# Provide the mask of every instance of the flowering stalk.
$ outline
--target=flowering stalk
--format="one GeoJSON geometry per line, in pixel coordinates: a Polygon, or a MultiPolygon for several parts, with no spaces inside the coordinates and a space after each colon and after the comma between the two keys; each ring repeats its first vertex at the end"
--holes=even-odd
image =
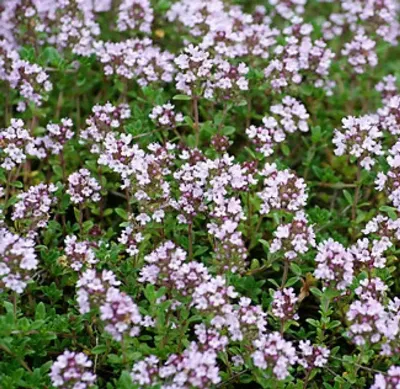
{"type": "Polygon", "coordinates": [[[352,210],[352,218],[353,222],[356,218],[356,215],[357,207],[360,195],[361,185],[362,185],[361,178],[361,172],[362,172],[360,163],[357,163],[356,185],[353,203],[352,210]]]}
{"type": "Polygon", "coordinates": [[[199,145],[200,136],[199,117],[198,102],[199,98],[197,96],[193,96],[192,99],[192,106],[194,118],[195,141],[195,147],[197,148],[199,145]]]}

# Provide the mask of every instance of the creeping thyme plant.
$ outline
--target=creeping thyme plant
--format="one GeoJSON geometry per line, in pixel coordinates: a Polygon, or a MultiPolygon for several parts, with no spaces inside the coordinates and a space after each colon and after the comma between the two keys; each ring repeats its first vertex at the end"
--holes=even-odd
{"type": "Polygon", "coordinates": [[[220,388],[311,389],[400,389],[400,139],[400,0],[5,0],[0,2],[0,389],[195,389],[220,388]]]}

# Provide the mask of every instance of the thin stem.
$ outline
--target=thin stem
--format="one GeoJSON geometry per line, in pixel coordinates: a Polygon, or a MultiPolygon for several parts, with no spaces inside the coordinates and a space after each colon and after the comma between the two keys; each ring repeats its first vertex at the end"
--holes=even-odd
{"type": "Polygon", "coordinates": [[[81,127],[81,113],[80,102],[80,98],[78,95],[76,98],[76,105],[77,121],[77,128],[80,129],[81,127]]]}
{"type": "Polygon", "coordinates": [[[64,92],[60,91],[58,97],[56,109],[55,116],[56,120],[58,120],[60,116],[61,110],[63,103],[63,93],[64,92]]]}
{"type": "Polygon", "coordinates": [[[235,380],[239,377],[244,374],[249,370],[247,369],[244,370],[234,375],[228,379],[226,381],[222,382],[216,386],[218,388],[226,386],[228,383],[235,380]]]}
{"type": "Polygon", "coordinates": [[[247,233],[249,238],[251,235],[251,227],[252,211],[250,195],[250,191],[248,191],[247,194],[247,206],[248,210],[247,223],[248,232],[247,233]]]}
{"type": "Polygon", "coordinates": [[[5,207],[7,204],[8,200],[10,196],[10,188],[12,177],[12,170],[10,170],[8,174],[6,185],[5,194],[5,207]]]}
{"type": "Polygon", "coordinates": [[[21,359],[11,351],[8,347],[3,344],[0,343],[0,349],[18,361],[18,363],[30,373],[32,373],[32,371],[31,369],[24,360],[21,359]]]}
{"type": "Polygon", "coordinates": [[[285,259],[284,264],[283,276],[282,277],[281,289],[283,289],[286,283],[288,275],[289,265],[289,261],[285,259]]]}
{"type": "Polygon", "coordinates": [[[311,372],[312,372],[312,369],[308,369],[308,370],[305,376],[304,380],[303,389],[306,389],[308,385],[309,380],[311,372]]]}
{"type": "Polygon", "coordinates": [[[127,188],[125,188],[125,196],[127,203],[127,211],[129,215],[131,212],[130,198],[129,189],[127,188]]]}
{"type": "Polygon", "coordinates": [[[199,97],[195,96],[192,99],[192,103],[194,118],[195,140],[196,138],[196,148],[198,147],[199,143],[200,136],[199,121],[198,99],[198,98],[199,97]]]}
{"type": "Polygon", "coordinates": [[[217,134],[219,135],[223,126],[224,125],[226,116],[229,109],[229,105],[227,104],[225,104],[222,115],[221,120],[217,129],[217,134]]]}
{"type": "Polygon", "coordinates": [[[247,100],[247,105],[246,122],[246,130],[250,125],[251,121],[251,117],[252,103],[251,97],[252,96],[248,95],[247,100]]]}
{"type": "Polygon", "coordinates": [[[193,254],[193,237],[192,226],[193,228],[192,222],[189,222],[188,228],[188,232],[189,250],[189,260],[192,260],[193,254]]]}
{"type": "Polygon", "coordinates": [[[16,292],[13,292],[12,296],[13,306],[13,311],[14,323],[16,323],[17,319],[17,296],[16,292]]]}
{"type": "Polygon", "coordinates": [[[83,233],[83,207],[81,203],[79,205],[79,218],[78,220],[80,231],[81,236],[83,233]]]}
{"type": "Polygon", "coordinates": [[[5,109],[5,113],[4,117],[5,121],[5,127],[8,127],[8,124],[10,120],[10,87],[8,83],[6,83],[6,90],[5,109]]]}
{"type": "Polygon", "coordinates": [[[280,321],[280,333],[282,337],[284,333],[284,326],[285,322],[282,318],[280,321]]]}
{"type": "Polygon", "coordinates": [[[60,162],[62,170],[62,174],[63,182],[66,183],[66,166],[65,162],[64,153],[62,149],[60,152],[60,162]]]}
{"type": "Polygon", "coordinates": [[[259,229],[263,220],[264,215],[259,215],[258,221],[256,226],[254,230],[253,231],[250,245],[249,249],[252,249],[258,242],[256,239],[259,229]]]}
{"type": "MultiPolygon", "coordinates": [[[[367,367],[353,362],[353,365],[361,369],[368,371],[372,373],[379,373],[385,375],[387,375],[388,374],[379,370],[367,367]]],[[[334,356],[332,356],[328,357],[339,361],[344,362],[342,359],[334,356]]]]}
{"type": "Polygon", "coordinates": [[[361,167],[359,163],[357,165],[357,179],[355,192],[352,210],[352,220],[355,220],[356,216],[357,207],[360,195],[361,181],[361,167]]]}
{"type": "MultiPolygon", "coordinates": [[[[101,196],[99,203],[99,212],[100,222],[102,221],[103,217],[104,206],[103,205],[103,196],[101,196]]],[[[103,166],[99,165],[98,170],[99,179],[100,185],[102,182],[102,167],[103,166]]]]}
{"type": "Polygon", "coordinates": [[[330,188],[335,189],[354,188],[358,185],[354,184],[344,183],[329,183],[320,182],[316,183],[313,183],[313,185],[320,187],[330,188]]]}
{"type": "Polygon", "coordinates": [[[127,360],[126,347],[125,336],[122,336],[121,343],[121,348],[123,360],[123,363],[126,367],[127,365],[127,360]]]}

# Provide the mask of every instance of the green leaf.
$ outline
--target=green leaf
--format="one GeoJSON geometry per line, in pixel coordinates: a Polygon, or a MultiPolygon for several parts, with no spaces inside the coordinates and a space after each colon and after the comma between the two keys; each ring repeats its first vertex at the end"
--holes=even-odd
{"type": "Polygon", "coordinates": [[[234,134],[236,130],[236,128],[232,126],[225,126],[222,130],[223,135],[227,135],[226,136],[234,134]]]}
{"type": "Polygon", "coordinates": [[[117,384],[117,388],[122,389],[132,389],[133,387],[132,381],[130,375],[127,371],[123,371],[119,379],[117,384]]]}
{"type": "Polygon", "coordinates": [[[36,306],[35,315],[35,320],[45,320],[46,316],[46,308],[43,302],[38,302],[40,303],[36,306]]]}
{"type": "Polygon", "coordinates": [[[106,345],[97,345],[99,346],[95,346],[92,350],[91,353],[96,355],[99,354],[105,353],[107,350],[107,349],[106,345]]]}
{"type": "Polygon", "coordinates": [[[16,182],[12,182],[11,185],[12,186],[20,189],[23,188],[23,183],[19,181],[14,181],[16,182]]]}
{"type": "Polygon", "coordinates": [[[290,267],[294,274],[298,275],[296,276],[300,276],[302,275],[302,271],[300,267],[296,264],[292,262],[290,266],[290,267]]]}
{"type": "Polygon", "coordinates": [[[322,290],[321,292],[318,288],[314,287],[311,287],[310,290],[312,294],[320,298],[323,296],[322,290]]]}
{"type": "Polygon", "coordinates": [[[283,154],[287,157],[290,155],[290,150],[289,146],[285,143],[282,143],[281,146],[281,150],[283,154]]]}
{"type": "Polygon", "coordinates": [[[343,190],[343,193],[349,205],[352,205],[353,203],[353,199],[351,194],[347,190],[343,190]]]}
{"type": "Polygon", "coordinates": [[[77,222],[79,222],[81,215],[81,213],[79,209],[75,207],[74,208],[74,215],[77,222]]]}
{"type": "Polygon", "coordinates": [[[186,95],[180,94],[176,95],[173,98],[173,100],[182,100],[186,101],[191,100],[191,97],[186,95]]]}
{"type": "Polygon", "coordinates": [[[287,287],[293,286],[295,284],[300,280],[300,278],[296,276],[297,277],[293,277],[289,278],[285,285],[287,287]]]}
{"type": "Polygon", "coordinates": [[[319,126],[315,126],[317,127],[313,127],[311,131],[312,134],[311,139],[313,143],[318,143],[318,142],[321,138],[321,127],[319,126]]]}
{"type": "Polygon", "coordinates": [[[4,308],[5,308],[7,313],[9,313],[13,314],[14,312],[14,305],[12,303],[5,301],[3,302],[4,308]]]}
{"type": "Polygon", "coordinates": [[[122,218],[124,220],[128,220],[128,214],[126,210],[122,208],[117,208],[114,210],[116,214],[122,218]]]}

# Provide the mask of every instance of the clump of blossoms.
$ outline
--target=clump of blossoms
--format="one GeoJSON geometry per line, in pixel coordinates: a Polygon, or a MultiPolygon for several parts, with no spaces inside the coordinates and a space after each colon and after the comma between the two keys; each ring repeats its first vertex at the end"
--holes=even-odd
{"type": "Polygon", "coordinates": [[[248,85],[248,81],[246,78],[249,68],[243,63],[241,63],[237,66],[231,65],[228,61],[224,60],[216,59],[215,62],[215,72],[213,76],[212,84],[216,94],[220,96],[225,100],[232,100],[242,91],[247,91],[249,87],[248,85]]]}
{"type": "Polygon", "coordinates": [[[269,334],[265,335],[254,341],[254,347],[257,349],[251,354],[254,365],[259,368],[264,370],[269,369],[278,380],[284,380],[289,374],[289,370],[297,361],[296,351],[291,342],[285,340],[279,333],[274,332],[269,334]]]}
{"type": "Polygon", "coordinates": [[[397,19],[398,5],[392,0],[359,2],[353,3],[355,2],[344,0],[346,1],[341,1],[341,7],[344,13],[343,14],[351,30],[364,29],[371,33],[372,31],[387,42],[394,45],[397,43],[399,34],[400,33],[398,20],[397,19]]]}
{"type": "Polygon", "coordinates": [[[206,388],[221,382],[221,378],[219,375],[219,369],[217,359],[217,353],[211,349],[202,351],[198,343],[192,342],[182,354],[171,354],[164,365],[159,369],[159,377],[163,380],[170,381],[175,388],[187,388],[191,387],[206,388]]]}
{"type": "Polygon", "coordinates": [[[95,244],[91,243],[87,241],[83,241],[79,242],[77,236],[73,235],[65,237],[65,253],[67,257],[67,260],[70,266],[73,270],[78,271],[82,269],[82,267],[90,267],[98,262],[94,252],[95,244]]]}
{"type": "Polygon", "coordinates": [[[189,96],[203,96],[206,98],[211,98],[214,92],[211,80],[215,65],[214,61],[211,57],[209,52],[201,50],[200,48],[192,45],[190,45],[174,60],[179,70],[175,78],[176,80],[176,89],[189,96]]]}
{"type": "Polygon", "coordinates": [[[246,129],[246,133],[249,138],[256,147],[256,151],[261,152],[266,158],[274,153],[274,146],[284,141],[286,137],[285,133],[278,124],[275,118],[271,117],[265,117],[262,119],[263,125],[259,126],[252,125],[246,129]]]}
{"type": "Polygon", "coordinates": [[[264,334],[266,330],[267,324],[266,318],[267,316],[260,305],[253,305],[251,299],[245,297],[241,297],[237,306],[235,306],[233,310],[229,310],[226,317],[227,327],[228,325],[229,336],[232,341],[251,341],[258,338],[264,334]]]}
{"type": "Polygon", "coordinates": [[[86,269],[81,275],[76,285],[77,289],[77,300],[79,307],[79,313],[84,314],[90,312],[91,309],[97,308],[105,303],[107,292],[111,287],[117,288],[121,283],[121,282],[117,280],[113,272],[106,270],[99,272],[93,269],[86,269]]]}
{"type": "MultiPolygon", "coordinates": [[[[8,78],[11,88],[17,89],[24,99],[39,106],[42,105],[43,95],[48,93],[53,89],[53,85],[49,80],[48,74],[44,72],[43,68],[36,64],[30,64],[29,62],[22,60],[18,60],[13,63],[11,71],[8,78]]],[[[19,110],[23,111],[25,107],[21,103],[19,110]]]]}
{"type": "Polygon", "coordinates": [[[376,66],[378,62],[378,58],[375,50],[376,42],[368,37],[360,30],[353,38],[351,42],[345,44],[344,48],[342,50],[341,54],[346,57],[348,62],[351,66],[354,72],[358,74],[366,73],[365,72],[368,66],[372,68],[376,66]]]}
{"type": "Polygon", "coordinates": [[[284,257],[289,260],[295,260],[298,256],[307,253],[310,247],[315,247],[315,234],[312,226],[308,226],[308,221],[304,212],[300,211],[295,214],[294,220],[291,223],[279,225],[274,233],[274,238],[269,249],[271,253],[282,252],[284,253],[284,257]]]}
{"type": "Polygon", "coordinates": [[[385,102],[383,108],[378,109],[377,113],[380,119],[380,124],[383,130],[389,131],[392,135],[396,135],[400,134],[400,95],[395,95],[385,102]]]}
{"type": "Polygon", "coordinates": [[[119,6],[118,15],[117,26],[120,31],[136,31],[146,33],[151,33],[151,25],[153,21],[153,11],[150,4],[149,0],[123,0],[119,6]]]}
{"type": "Polygon", "coordinates": [[[185,263],[175,272],[171,276],[175,287],[179,292],[183,296],[190,296],[198,286],[208,281],[211,277],[206,266],[200,262],[190,261],[192,262],[185,263]]]}
{"type": "Polygon", "coordinates": [[[186,252],[177,246],[171,241],[167,241],[150,254],[144,258],[148,265],[144,266],[140,273],[139,282],[148,282],[152,284],[165,285],[173,288],[174,275],[181,267],[186,258],[186,252]]]}
{"type": "Polygon", "coordinates": [[[221,0],[217,0],[211,3],[203,3],[186,0],[180,0],[172,5],[172,6],[167,13],[167,17],[170,22],[178,21],[188,28],[192,36],[200,36],[210,29],[210,25],[214,23],[214,17],[225,15],[224,10],[224,4],[221,0]]]}
{"type": "Polygon", "coordinates": [[[359,298],[359,299],[363,301],[374,300],[381,302],[383,302],[385,295],[386,290],[387,291],[388,287],[380,278],[376,277],[371,279],[367,278],[360,281],[360,285],[355,289],[355,293],[359,298]]]}
{"type": "Polygon", "coordinates": [[[347,117],[342,119],[342,129],[336,129],[334,135],[333,142],[336,147],[335,154],[339,156],[347,154],[357,159],[358,163],[367,170],[370,170],[375,165],[377,157],[383,154],[381,140],[383,134],[379,127],[379,118],[375,115],[366,115],[358,118],[354,117],[347,117]]]}
{"type": "Polygon", "coordinates": [[[172,83],[176,69],[173,62],[175,57],[173,54],[165,50],[163,51],[157,46],[152,45],[144,48],[139,54],[137,62],[134,68],[134,75],[138,84],[142,87],[154,84],[158,85],[164,83],[172,83]]]}
{"type": "Polygon", "coordinates": [[[214,148],[216,152],[221,153],[225,153],[229,147],[231,143],[228,137],[220,134],[215,134],[211,139],[210,143],[213,148],[214,148]]]}
{"type": "Polygon", "coordinates": [[[93,115],[86,119],[86,128],[80,132],[80,137],[82,144],[87,142],[92,143],[91,153],[100,153],[100,143],[105,139],[107,134],[116,130],[121,129],[125,123],[125,121],[131,117],[131,111],[128,105],[123,103],[116,106],[108,102],[104,105],[100,105],[96,104],[92,109],[93,115]]]}
{"type": "Polygon", "coordinates": [[[37,144],[38,140],[44,147],[47,150],[53,155],[57,155],[63,151],[64,146],[68,140],[72,139],[74,135],[73,126],[73,121],[69,118],[62,118],[60,124],[53,123],[49,123],[46,127],[46,133],[44,137],[35,139],[37,144]]]}
{"type": "Polygon", "coordinates": [[[273,148],[275,145],[284,141],[286,137],[286,133],[293,133],[297,131],[305,132],[309,131],[308,121],[309,115],[304,105],[296,99],[286,95],[282,100],[282,103],[273,105],[270,110],[275,117],[272,116],[264,117],[262,121],[264,126],[257,127],[253,125],[246,129],[246,133],[256,146],[257,151],[262,152],[267,157],[273,154],[273,148]]]}
{"type": "Polygon", "coordinates": [[[97,180],[90,174],[89,170],[85,169],[80,169],[79,171],[71,174],[68,178],[68,188],[67,192],[71,197],[71,201],[75,204],[83,204],[89,201],[96,202],[100,200],[100,196],[99,192],[101,187],[97,180]]]}
{"type": "Polygon", "coordinates": [[[52,90],[53,86],[48,74],[40,65],[23,60],[21,58],[14,46],[3,40],[4,41],[0,41],[0,78],[8,83],[11,88],[17,90],[20,95],[23,99],[18,103],[17,108],[18,111],[25,111],[26,109],[27,102],[30,102],[38,106],[42,105],[44,96],[48,94],[52,90]]]}
{"type": "Polygon", "coordinates": [[[39,263],[35,251],[35,242],[31,239],[22,237],[9,231],[5,228],[0,228],[0,286],[11,290],[19,294],[23,292],[31,278],[33,272],[37,267],[39,263]]]}
{"type": "Polygon", "coordinates": [[[301,15],[304,11],[304,7],[306,3],[306,0],[291,0],[287,1],[277,0],[268,0],[269,4],[274,7],[275,12],[285,19],[290,19],[297,15],[301,15]]]}
{"type": "Polygon", "coordinates": [[[278,290],[274,292],[273,296],[271,312],[277,318],[283,323],[289,320],[297,320],[300,318],[296,312],[296,305],[298,301],[298,298],[295,294],[293,288],[283,288],[282,290],[278,290]]]}
{"type": "Polygon", "coordinates": [[[358,239],[356,243],[350,247],[350,251],[354,258],[354,268],[365,268],[369,273],[374,269],[380,269],[384,268],[386,263],[386,259],[384,253],[392,244],[388,241],[377,240],[371,241],[366,238],[361,238],[363,239],[358,239]]]}
{"type": "Polygon", "coordinates": [[[394,355],[399,352],[400,326],[400,299],[396,297],[394,299],[389,301],[386,308],[388,313],[386,324],[382,332],[385,338],[384,342],[381,346],[381,350],[380,355],[390,357],[394,355]]]}
{"type": "Polygon", "coordinates": [[[140,332],[140,326],[143,322],[143,318],[139,311],[138,306],[133,302],[132,298],[117,288],[112,287],[107,290],[105,302],[100,307],[100,318],[105,324],[105,331],[109,333],[116,341],[121,341],[125,335],[132,337],[138,336],[140,332]]]}
{"type": "Polygon", "coordinates": [[[104,72],[106,76],[115,75],[123,80],[127,86],[127,80],[135,80],[141,87],[156,83],[169,83],[173,81],[173,75],[175,74],[174,55],[165,50],[162,50],[146,37],[145,39],[130,39],[123,42],[114,43],[101,41],[96,43],[96,54],[99,60],[104,65],[104,72]]]}
{"type": "Polygon", "coordinates": [[[383,103],[389,102],[391,98],[399,94],[399,92],[398,88],[396,84],[397,80],[396,76],[395,76],[391,74],[384,77],[383,77],[382,81],[378,82],[375,88],[381,94],[383,103]]]}
{"type": "Polygon", "coordinates": [[[243,271],[243,263],[247,256],[247,252],[243,241],[241,232],[238,231],[239,223],[244,217],[244,213],[239,199],[234,198],[217,200],[214,209],[209,213],[212,218],[212,222],[207,224],[208,232],[217,239],[217,246],[215,250],[216,259],[218,264],[218,268],[222,268],[225,272],[228,268],[231,272],[243,271]]]}
{"type": "Polygon", "coordinates": [[[129,225],[122,230],[121,235],[118,239],[119,243],[120,243],[126,247],[125,250],[130,256],[134,256],[138,254],[139,253],[138,246],[139,243],[144,240],[143,234],[140,232],[136,232],[133,226],[129,225]]]}
{"type": "Polygon", "coordinates": [[[316,367],[322,368],[327,364],[330,353],[329,349],[323,346],[316,345],[312,345],[310,340],[305,341],[301,340],[299,343],[300,354],[297,362],[307,370],[311,370],[316,367]]]}
{"type": "Polygon", "coordinates": [[[129,175],[130,169],[130,163],[137,149],[138,148],[132,145],[132,135],[128,134],[122,134],[108,133],[105,138],[100,147],[102,151],[99,156],[97,164],[105,166],[117,173],[124,179],[129,175]]]}
{"type": "Polygon", "coordinates": [[[271,164],[267,163],[261,172],[261,176],[265,177],[263,184],[263,190],[257,194],[262,201],[261,209],[260,210],[261,214],[267,214],[274,210],[283,210],[289,212],[293,212],[301,210],[306,205],[307,199],[306,185],[303,179],[298,177],[287,169],[285,170],[278,170],[275,163],[271,164]]]}
{"type": "Polygon", "coordinates": [[[232,286],[227,286],[226,280],[222,276],[217,276],[196,287],[192,296],[192,301],[191,305],[202,312],[208,313],[212,313],[214,317],[210,323],[217,328],[222,328],[224,325],[229,324],[226,314],[231,312],[232,306],[229,301],[239,296],[232,286]]]}
{"type": "Polygon", "coordinates": [[[44,25],[35,2],[27,0],[29,1],[12,1],[5,3],[0,11],[0,18],[2,25],[1,35],[9,41],[14,46],[24,38],[32,44],[33,44],[39,40],[39,34],[41,30],[45,29],[44,25]],[[27,31],[28,38],[23,36],[24,31],[27,31]]]}
{"type": "Polygon", "coordinates": [[[381,303],[373,299],[369,299],[364,301],[356,300],[351,304],[347,313],[347,319],[349,322],[349,327],[347,335],[354,344],[361,346],[369,342],[373,344],[379,342],[382,338],[382,333],[386,325],[387,313],[381,303]]]}
{"type": "Polygon", "coordinates": [[[328,78],[332,60],[334,56],[333,52],[328,48],[325,42],[321,40],[317,40],[313,42],[309,36],[305,36],[298,38],[294,36],[285,37],[285,44],[276,46],[273,52],[273,57],[264,70],[264,74],[274,90],[280,91],[290,85],[300,85],[304,78],[315,87],[324,89],[328,96],[332,94],[331,88],[335,85],[328,78]]]}
{"type": "Polygon", "coordinates": [[[62,355],[58,356],[57,360],[52,364],[51,369],[50,376],[53,386],[64,389],[84,389],[93,387],[97,378],[91,369],[93,364],[83,352],[77,352],[66,350],[62,355]]]}
{"type": "Polygon", "coordinates": [[[183,117],[182,113],[175,113],[174,108],[176,107],[170,103],[166,103],[168,104],[161,105],[154,107],[150,115],[149,116],[154,122],[158,127],[169,129],[171,128],[175,128],[179,123],[183,122],[183,117]]]}
{"type": "Polygon", "coordinates": [[[90,56],[94,51],[94,43],[100,33],[100,27],[96,22],[92,7],[85,6],[85,2],[76,0],[64,0],[59,2],[56,13],[50,9],[47,15],[51,25],[55,26],[54,31],[51,35],[49,41],[57,45],[60,50],[70,50],[75,54],[82,56],[90,56]]]}
{"type": "Polygon", "coordinates": [[[14,210],[12,216],[12,220],[24,220],[28,225],[29,230],[33,232],[37,229],[46,227],[48,221],[50,217],[50,209],[56,204],[57,200],[54,193],[58,188],[52,184],[47,185],[42,183],[38,185],[30,187],[28,191],[17,195],[18,202],[14,206],[14,210]]]}
{"type": "Polygon", "coordinates": [[[24,122],[20,119],[11,119],[10,126],[0,131],[1,157],[2,162],[1,167],[7,170],[11,170],[25,161],[28,154],[35,154],[35,148],[32,137],[29,132],[25,127],[24,122]]]}
{"type": "Polygon", "coordinates": [[[152,42],[149,38],[143,39],[129,39],[119,42],[99,41],[95,43],[96,55],[103,68],[105,76],[110,76],[114,75],[120,77],[120,78],[129,80],[134,78],[134,67],[139,57],[145,48],[146,47],[151,46],[152,42]]]}
{"type": "Polygon", "coordinates": [[[400,183],[400,142],[397,142],[389,151],[389,155],[387,158],[389,169],[387,173],[379,172],[376,180],[375,181],[377,191],[385,191],[389,199],[398,210],[400,210],[400,189],[399,191],[400,183]]]}
{"type": "Polygon", "coordinates": [[[352,283],[354,274],[353,264],[354,260],[353,256],[350,251],[341,244],[330,238],[329,239],[321,243],[317,246],[318,252],[315,261],[317,262],[317,266],[314,272],[315,277],[323,281],[324,285],[344,291],[352,283]]]}
{"type": "Polygon", "coordinates": [[[307,121],[309,119],[309,115],[304,105],[296,99],[289,96],[285,96],[282,101],[282,103],[271,106],[271,112],[276,115],[278,122],[283,130],[288,133],[293,133],[298,130],[302,132],[308,132],[309,128],[307,121]]]}
{"type": "Polygon", "coordinates": [[[133,383],[141,386],[145,385],[152,386],[156,385],[159,375],[159,368],[160,362],[158,358],[154,355],[150,355],[143,360],[135,363],[132,368],[130,375],[133,383]]]}
{"type": "Polygon", "coordinates": [[[172,206],[179,211],[178,220],[181,223],[191,223],[192,219],[199,213],[200,213],[206,210],[205,197],[207,180],[209,175],[209,167],[203,155],[198,150],[189,152],[185,150],[181,154],[181,158],[183,162],[182,166],[174,172],[173,176],[179,187],[179,198],[171,203],[172,206]]]}
{"type": "Polygon", "coordinates": [[[400,240],[400,219],[393,220],[387,216],[381,215],[383,214],[379,214],[369,221],[366,225],[363,231],[362,231],[364,235],[377,235],[381,240],[388,241],[388,240],[394,244],[400,240]]]}
{"type": "Polygon", "coordinates": [[[389,369],[386,375],[379,373],[375,375],[373,384],[370,389],[398,389],[400,385],[400,366],[396,366],[392,365],[389,369]]]}
{"type": "Polygon", "coordinates": [[[219,331],[213,328],[209,328],[204,324],[195,325],[194,331],[198,340],[199,347],[202,351],[211,350],[218,352],[219,351],[225,351],[226,347],[229,343],[228,337],[224,335],[221,335],[219,331]]]}

